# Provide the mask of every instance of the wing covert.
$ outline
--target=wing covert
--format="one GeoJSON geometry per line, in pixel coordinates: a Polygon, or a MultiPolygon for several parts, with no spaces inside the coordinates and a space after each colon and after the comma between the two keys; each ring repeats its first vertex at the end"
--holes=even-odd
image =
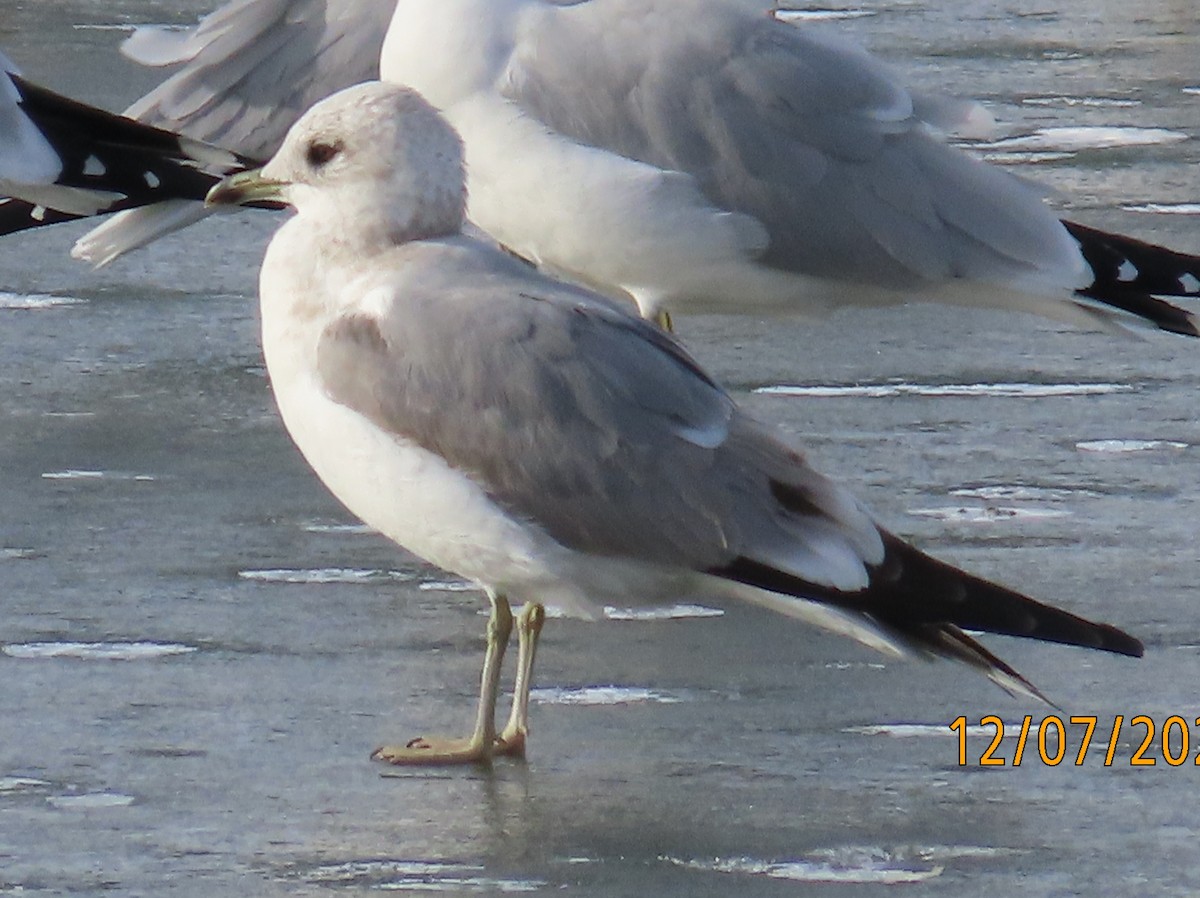
{"type": "Polygon", "coordinates": [[[589,294],[536,278],[524,267],[511,278],[493,273],[483,282],[471,271],[449,283],[427,282],[424,289],[410,291],[402,284],[355,285],[364,297],[326,328],[319,343],[318,366],[327,393],[389,432],[433,452],[472,477],[497,503],[572,549],[708,570],[748,553],[811,580],[845,589],[865,585],[864,558],[882,557],[878,533],[869,517],[846,493],[808,468],[801,457],[746,417],[671,338],[589,294]]]}

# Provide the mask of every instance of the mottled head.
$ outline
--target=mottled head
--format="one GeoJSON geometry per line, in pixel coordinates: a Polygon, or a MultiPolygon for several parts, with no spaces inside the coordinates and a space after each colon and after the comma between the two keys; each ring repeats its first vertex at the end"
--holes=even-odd
{"type": "Polygon", "coordinates": [[[233,176],[215,187],[207,198],[210,205],[279,201],[295,206],[301,216],[337,241],[368,249],[459,232],[464,221],[466,196],[462,143],[456,131],[416,90],[378,82],[369,82],[341,91],[316,104],[293,125],[279,151],[262,169],[233,176]]]}

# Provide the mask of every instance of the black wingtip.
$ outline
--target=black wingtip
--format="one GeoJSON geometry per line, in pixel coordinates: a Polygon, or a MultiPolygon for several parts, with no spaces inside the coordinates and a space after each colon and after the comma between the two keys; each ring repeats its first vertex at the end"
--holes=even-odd
{"type": "Polygon", "coordinates": [[[1164,296],[1200,299],[1200,256],[1191,255],[1124,235],[1111,233],[1064,219],[1063,224],[1079,244],[1081,251],[1093,274],[1093,283],[1077,292],[1081,296],[1139,317],[1165,331],[1200,338],[1200,321],[1190,312],[1160,298],[1164,296]]]}
{"type": "Polygon", "coordinates": [[[1104,651],[1136,658],[1142,658],[1145,653],[1144,643],[1139,639],[1121,629],[1109,624],[1087,622],[1094,628],[1099,641],[1098,648],[1104,651]]]}
{"type": "Polygon", "coordinates": [[[886,559],[872,578],[872,589],[879,588],[880,594],[872,600],[883,608],[883,614],[896,614],[897,625],[908,619],[924,619],[931,623],[945,621],[967,630],[975,630],[1082,647],[1134,657],[1143,656],[1144,646],[1137,638],[1110,624],[1096,623],[1003,586],[968,573],[928,555],[889,533],[884,532],[886,559]]]}
{"type": "Polygon", "coordinates": [[[870,585],[860,592],[847,593],[820,586],[743,556],[710,574],[770,591],[820,601],[863,614],[903,636],[937,650],[924,634],[946,626],[1076,646],[1134,657],[1144,655],[1143,642],[1113,625],[1093,622],[961,570],[929,556],[886,531],[881,531],[885,546],[885,561],[871,569],[870,585]]]}
{"type": "Polygon", "coordinates": [[[0,237],[26,230],[79,219],[84,216],[61,212],[15,198],[3,197],[0,201],[0,237]]]}
{"type": "MultiPolygon", "coordinates": [[[[61,161],[61,171],[54,186],[68,190],[86,191],[95,214],[104,214],[173,199],[203,200],[209,189],[225,175],[257,164],[253,160],[65,97],[14,74],[6,74],[18,92],[21,110],[42,134],[61,161]]],[[[0,203],[0,235],[85,217],[72,205],[72,213],[51,209],[17,198],[0,203]]]]}

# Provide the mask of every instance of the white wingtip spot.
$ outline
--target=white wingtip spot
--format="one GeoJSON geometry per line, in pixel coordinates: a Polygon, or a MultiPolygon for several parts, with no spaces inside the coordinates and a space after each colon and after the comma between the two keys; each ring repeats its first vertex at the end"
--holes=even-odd
{"type": "Polygon", "coordinates": [[[161,184],[161,180],[153,171],[147,170],[143,174],[143,178],[148,187],[152,189],[157,189],[161,184]]]}
{"type": "Polygon", "coordinates": [[[83,175],[91,177],[99,177],[106,174],[107,169],[103,162],[95,155],[91,155],[87,159],[84,166],[83,175]]]}
{"type": "Polygon", "coordinates": [[[40,222],[44,221],[47,211],[46,207],[38,205],[33,208],[30,213],[31,218],[36,221],[40,222]]]}
{"type": "Polygon", "coordinates": [[[1130,260],[1126,259],[1122,263],[1118,270],[1117,277],[1118,281],[1123,282],[1131,282],[1136,280],[1139,273],[1137,267],[1130,260]]]}
{"type": "Polygon", "coordinates": [[[1194,275],[1190,273],[1186,273],[1180,277],[1179,281],[1182,288],[1187,294],[1200,294],[1200,280],[1194,275]]]}

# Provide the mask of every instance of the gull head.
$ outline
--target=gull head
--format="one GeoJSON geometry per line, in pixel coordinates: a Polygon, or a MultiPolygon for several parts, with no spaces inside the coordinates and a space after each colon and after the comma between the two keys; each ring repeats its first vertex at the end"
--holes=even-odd
{"type": "Polygon", "coordinates": [[[205,204],[212,206],[281,202],[295,207],[301,219],[323,233],[331,243],[351,244],[356,251],[370,251],[405,242],[457,233],[464,222],[466,193],[462,143],[456,131],[416,90],[376,81],[345,89],[312,106],[291,128],[278,152],[264,167],[229,177],[211,189],[205,204]]]}

